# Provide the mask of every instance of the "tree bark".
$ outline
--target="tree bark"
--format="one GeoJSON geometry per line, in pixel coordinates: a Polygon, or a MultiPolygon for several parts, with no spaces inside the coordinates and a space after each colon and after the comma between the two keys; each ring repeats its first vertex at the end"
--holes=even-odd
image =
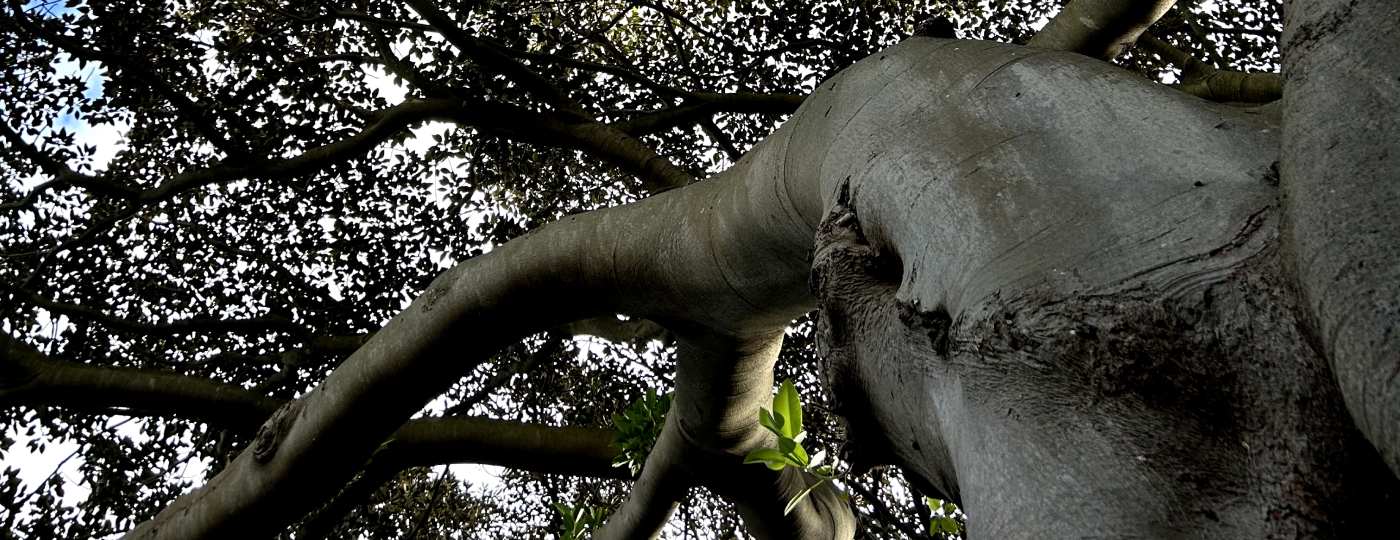
{"type": "Polygon", "coordinates": [[[1400,72],[1400,38],[1392,28],[1400,16],[1400,5],[1378,0],[1345,1],[1295,0],[1285,3],[1285,30],[1282,40],[1285,80],[1282,179],[1286,260],[1303,297],[1312,337],[1330,363],[1356,425],[1377,448],[1393,472],[1400,473],[1400,357],[1400,216],[1400,106],[1396,99],[1396,74],[1400,72]]]}
{"type": "Polygon", "coordinates": [[[1400,488],[1350,425],[1326,366],[1301,333],[1293,291],[1282,276],[1277,250],[1277,129],[1262,115],[1197,101],[1099,64],[1068,60],[1061,55],[911,40],[838,74],[807,101],[829,114],[804,128],[805,136],[829,140],[821,173],[828,215],[818,230],[812,284],[822,310],[817,337],[829,384],[861,453],[852,462],[899,464],[921,489],[960,501],[972,517],[969,535],[984,538],[1123,537],[1261,538],[1295,534],[1315,538],[1348,538],[1385,525],[1376,520],[1394,511],[1400,488]],[[937,123],[921,119],[938,110],[937,123]]]}

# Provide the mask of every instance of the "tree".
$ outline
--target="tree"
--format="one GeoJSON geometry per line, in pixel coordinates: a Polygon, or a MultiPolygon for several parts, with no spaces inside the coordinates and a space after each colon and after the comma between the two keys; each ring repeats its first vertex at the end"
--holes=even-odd
{"type": "MultiPolygon", "coordinates": [[[[94,475],[109,458],[154,470],[186,449],[212,455],[240,449],[204,487],[174,500],[182,486],[156,482],[157,506],[104,509],[139,538],[274,535],[298,522],[307,533],[406,466],[477,461],[573,475],[614,475],[608,430],[551,428],[460,416],[407,420],[444,391],[455,412],[489,409],[480,398],[521,370],[546,392],[509,404],[527,418],[544,397],[573,402],[548,375],[578,373],[563,335],[662,325],[675,343],[674,372],[638,357],[674,385],[674,402],[643,468],[596,537],[649,537],[694,486],[727,499],[757,537],[850,538],[857,530],[849,502],[827,483],[783,512],[814,479],[802,471],[743,465],[743,455],[776,442],[759,423],[788,324],[817,306],[814,368],[842,425],[845,461],[855,471],[895,464],[920,492],[967,508],[973,536],[1349,536],[1375,529],[1396,500],[1396,240],[1394,170],[1393,14],[1383,2],[1302,1],[1283,6],[1283,77],[1234,71],[1269,61],[1276,9],[1219,8],[1205,21],[1202,6],[1076,0],[1036,34],[1028,26],[1055,6],[842,4],[652,3],[439,4],[414,0],[400,5],[209,3],[173,6],[81,4],[60,15],[12,2],[6,11],[5,162],[9,170],[5,268],[4,400],[49,430],[112,443],[103,414],[178,416],[203,423],[163,422],[140,448],[89,450],[94,475]],[[126,150],[100,169],[66,131],[49,129],[63,114],[130,125],[126,150]],[[61,57],[103,66],[108,80],[96,98],[52,68],[61,57]],[[412,97],[393,103],[367,85],[365,65],[377,65],[409,87],[412,97]],[[424,121],[454,123],[420,154],[392,149],[424,121]],[[954,13],[965,32],[1031,46],[951,40],[947,22],[916,22],[914,14],[954,13]],[[1120,63],[1155,78],[1177,65],[1177,89],[1109,64],[1134,41],[1141,45],[1120,63]],[[453,386],[499,351],[496,376],[453,386]],[[479,192],[501,206],[462,224],[479,192]],[[1283,105],[1234,107],[1201,100],[1268,102],[1283,90],[1283,105]],[[1229,32],[1242,37],[1219,49],[1209,41],[1229,32]]],[[[469,505],[420,472],[397,477],[429,494],[405,515],[439,504],[469,505]]],[[[603,394],[637,396],[611,369],[582,376],[603,394]]],[[[103,483],[133,494],[159,470],[103,483]]],[[[417,535],[426,517],[387,527],[417,535]]]]}

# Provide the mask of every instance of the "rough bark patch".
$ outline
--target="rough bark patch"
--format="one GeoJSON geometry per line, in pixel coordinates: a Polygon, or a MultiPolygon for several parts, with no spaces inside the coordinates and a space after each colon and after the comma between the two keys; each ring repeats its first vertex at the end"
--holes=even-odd
{"type": "Polygon", "coordinates": [[[286,433],[289,432],[304,407],[304,400],[299,399],[288,402],[277,410],[272,415],[259,429],[252,442],[251,447],[255,460],[259,463],[266,463],[274,457],[281,442],[286,433]]]}

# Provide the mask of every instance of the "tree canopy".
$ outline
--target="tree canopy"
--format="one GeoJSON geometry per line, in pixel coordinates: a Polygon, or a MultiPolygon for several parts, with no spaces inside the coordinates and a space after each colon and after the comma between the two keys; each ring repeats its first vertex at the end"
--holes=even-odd
{"type": "MultiPolygon", "coordinates": [[[[97,538],[128,531],[204,480],[184,474],[190,468],[212,477],[253,444],[260,427],[285,403],[311,390],[448,269],[559,219],[677,189],[729,168],[793,113],[818,84],[854,63],[920,32],[1025,45],[1062,7],[1060,3],[1020,1],[651,1],[275,2],[254,0],[15,2],[0,16],[0,59],[9,64],[0,87],[0,168],[0,401],[7,457],[21,436],[35,453],[73,447],[80,478],[51,475],[42,484],[22,483],[9,460],[0,489],[7,538],[97,538]],[[88,132],[107,125],[121,137],[95,147],[88,132]]],[[[501,349],[382,444],[352,481],[326,487],[331,496],[287,532],[299,538],[561,536],[596,507],[609,514],[622,502],[636,468],[618,466],[613,415],[675,384],[674,339],[652,321],[606,317],[556,327],[501,349]],[[499,486],[470,487],[438,464],[483,463],[508,467],[499,486]]],[[[1263,103],[1279,97],[1280,5],[1182,1],[1113,61],[1125,70],[1215,101],[1263,103]]],[[[878,469],[845,481],[863,538],[956,537],[964,516],[912,489],[896,470],[878,469]]],[[[843,436],[816,375],[812,318],[801,318],[789,329],[775,379],[792,379],[807,406],[808,447],[835,451],[843,436]]],[[[694,488],[664,532],[670,537],[745,535],[733,506],[694,488]]],[[[543,302],[517,308],[547,319],[555,306],[543,302]]]]}

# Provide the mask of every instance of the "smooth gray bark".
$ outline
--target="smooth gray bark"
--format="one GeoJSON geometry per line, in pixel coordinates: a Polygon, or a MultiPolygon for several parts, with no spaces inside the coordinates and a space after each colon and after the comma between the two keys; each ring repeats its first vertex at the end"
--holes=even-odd
{"type": "Polygon", "coordinates": [[[1400,472],[1400,325],[1400,181],[1400,104],[1397,100],[1400,40],[1394,26],[1400,19],[1400,4],[1384,1],[1293,1],[1285,3],[1285,30],[1282,40],[1285,79],[1282,177],[1284,196],[1284,239],[1290,268],[1304,298],[1313,338],[1328,359],[1356,424],[1384,457],[1392,471],[1400,472]]]}

